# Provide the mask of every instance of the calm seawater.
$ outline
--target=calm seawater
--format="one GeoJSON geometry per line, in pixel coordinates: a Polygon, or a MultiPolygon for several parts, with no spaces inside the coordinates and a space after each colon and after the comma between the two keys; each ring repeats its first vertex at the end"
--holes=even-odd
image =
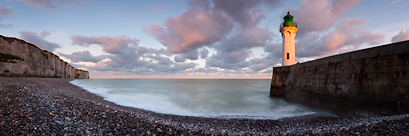
{"type": "Polygon", "coordinates": [[[290,103],[282,99],[272,98],[269,97],[269,92],[271,81],[270,79],[74,79],[71,83],[85,89],[90,92],[98,95],[104,97],[104,99],[120,105],[129,106],[161,113],[180,115],[212,117],[243,118],[275,119],[285,117],[302,115],[315,113],[311,110],[294,103],[290,103]]]}

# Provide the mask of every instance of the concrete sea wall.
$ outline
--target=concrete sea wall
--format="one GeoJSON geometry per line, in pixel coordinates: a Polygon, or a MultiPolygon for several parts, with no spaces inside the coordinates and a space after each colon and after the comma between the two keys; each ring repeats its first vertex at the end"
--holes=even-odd
{"type": "Polygon", "coordinates": [[[270,92],[270,96],[275,97],[282,97],[286,100],[299,103],[315,109],[324,110],[335,114],[351,116],[378,116],[404,114],[409,114],[409,41],[394,43],[367,49],[332,56],[290,66],[280,67],[274,67],[270,92]]]}
{"type": "Polygon", "coordinates": [[[56,55],[51,52],[45,51],[47,50],[42,50],[36,46],[32,44],[16,38],[7,37],[0,35],[0,76],[6,76],[29,77],[43,77],[66,78],[71,78],[88,79],[89,75],[88,71],[76,69],[61,59],[56,55]]]}

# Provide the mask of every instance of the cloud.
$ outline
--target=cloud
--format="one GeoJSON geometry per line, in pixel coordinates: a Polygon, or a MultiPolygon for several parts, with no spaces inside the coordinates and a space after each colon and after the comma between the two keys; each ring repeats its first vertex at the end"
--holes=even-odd
{"type": "MultiPolygon", "coordinates": [[[[152,75],[185,74],[200,73],[204,75],[216,73],[220,75],[233,76],[238,74],[251,75],[271,74],[271,67],[281,64],[282,50],[281,36],[275,34],[267,28],[262,27],[266,18],[265,8],[275,8],[281,5],[282,0],[259,0],[255,1],[247,0],[190,0],[188,4],[187,10],[179,16],[169,18],[162,24],[152,24],[146,27],[142,31],[160,42],[165,48],[157,49],[138,46],[139,40],[126,36],[87,36],[75,35],[71,37],[73,44],[86,47],[93,45],[100,45],[107,54],[104,61],[93,55],[83,51],[77,53],[86,57],[89,62],[96,62],[95,66],[88,66],[90,70],[121,72],[129,74],[152,75]],[[252,48],[263,48],[265,53],[253,58],[252,48]],[[198,68],[197,61],[187,61],[187,60],[205,59],[205,68],[198,68]],[[216,52],[209,53],[209,49],[216,52]]],[[[372,32],[368,29],[366,20],[349,18],[348,14],[355,5],[359,4],[360,0],[331,1],[327,0],[303,0],[298,8],[291,11],[296,21],[300,23],[296,39],[296,49],[297,61],[309,60],[313,58],[354,50],[364,45],[371,45],[380,43],[386,36],[372,32]]],[[[160,11],[162,7],[158,7],[153,10],[160,11]]]]}
{"type": "Polygon", "coordinates": [[[112,37],[104,36],[96,37],[92,36],[88,37],[88,36],[75,35],[71,37],[72,43],[74,45],[78,45],[82,46],[87,47],[92,44],[96,44],[102,46],[104,51],[108,53],[116,54],[120,52],[121,52],[121,50],[127,49],[132,46],[137,46],[139,41],[139,40],[134,38],[130,38],[124,35],[120,36],[116,36],[112,37]]]}
{"type": "Polygon", "coordinates": [[[154,24],[143,29],[145,33],[156,38],[161,43],[166,47],[170,53],[182,53],[173,59],[177,62],[184,62],[186,59],[195,60],[199,58],[207,58],[206,66],[211,67],[216,67],[239,70],[239,69],[250,66],[250,62],[246,61],[252,48],[266,46],[272,39],[273,33],[267,29],[258,27],[260,23],[265,17],[263,6],[270,8],[278,7],[283,0],[267,1],[269,0],[253,1],[223,1],[213,0],[211,4],[210,1],[197,0],[188,2],[189,9],[181,15],[175,18],[169,18],[162,26],[154,24]],[[218,52],[208,59],[209,52],[204,46],[215,49],[218,52]]]}
{"type": "Polygon", "coordinates": [[[209,10],[209,5],[208,1],[190,1],[191,6],[190,6],[189,10],[185,12],[181,15],[175,18],[170,18],[165,22],[164,27],[157,25],[152,25],[143,29],[143,32],[154,37],[161,43],[166,46],[169,51],[175,53],[183,53],[191,51],[201,47],[205,45],[210,45],[221,40],[225,34],[229,32],[232,28],[232,22],[224,13],[219,10],[209,10]]]}
{"type": "Polygon", "coordinates": [[[333,31],[331,31],[323,36],[318,32],[314,32],[307,36],[300,39],[296,42],[296,57],[321,57],[327,55],[349,51],[355,50],[356,49],[363,44],[374,45],[381,43],[386,35],[381,34],[371,33],[369,29],[366,26],[366,21],[361,19],[353,18],[352,19],[346,18],[341,18],[337,23],[333,31]]]}
{"type": "Polygon", "coordinates": [[[106,56],[104,55],[96,56],[92,55],[89,51],[77,51],[79,52],[75,52],[71,54],[57,53],[60,55],[71,60],[71,62],[92,62],[97,63],[106,58],[106,56]]]}
{"type": "Polygon", "coordinates": [[[203,59],[207,58],[208,54],[209,54],[209,52],[206,48],[202,48],[199,53],[200,53],[200,58],[203,59]]]}
{"type": "Polygon", "coordinates": [[[1,5],[0,6],[0,20],[2,20],[6,18],[7,18],[14,13],[14,12],[11,8],[10,6],[5,7],[1,5]]]}
{"type": "Polygon", "coordinates": [[[22,38],[23,39],[34,44],[38,47],[44,50],[53,51],[57,48],[61,48],[60,44],[49,42],[44,39],[42,39],[46,37],[37,35],[37,33],[29,31],[22,31],[21,30],[20,35],[22,38]]]}
{"type": "Polygon", "coordinates": [[[175,59],[174,57],[175,62],[185,62],[186,60],[184,57],[180,56],[175,56],[175,59]]]}
{"type": "Polygon", "coordinates": [[[54,10],[62,8],[69,6],[70,7],[76,7],[74,6],[79,5],[87,2],[87,0],[18,0],[20,1],[27,5],[35,7],[39,7],[48,10],[54,10]]]}
{"type": "Polygon", "coordinates": [[[280,5],[282,1],[283,0],[239,0],[241,1],[235,0],[213,0],[214,6],[217,9],[219,9],[230,15],[230,16],[234,21],[238,23],[243,27],[247,27],[252,26],[254,27],[254,25],[259,23],[264,16],[264,12],[261,8],[257,8],[258,5],[265,4],[270,5],[270,9],[280,5]]]}
{"type": "MultiPolygon", "coordinates": [[[[241,72],[243,68],[251,66],[251,62],[245,60],[251,56],[249,55],[253,52],[250,49],[257,47],[263,47],[270,43],[274,34],[266,28],[262,28],[258,27],[261,20],[265,18],[264,9],[263,11],[260,7],[264,5],[270,5],[269,9],[279,5],[280,5],[282,1],[213,1],[216,9],[226,12],[229,16],[238,26],[236,27],[221,41],[213,46],[217,52],[216,54],[211,57],[207,59],[206,66],[209,67],[216,67],[221,68],[227,70],[233,70],[236,72],[241,72]]],[[[252,68],[256,71],[262,70],[264,68],[256,68],[252,68]]]]}
{"type": "Polygon", "coordinates": [[[4,24],[0,23],[0,28],[8,28],[13,27],[13,25],[9,23],[10,24],[4,24]]]}
{"type": "Polygon", "coordinates": [[[252,59],[251,58],[250,62],[252,65],[251,64],[250,69],[252,69],[254,71],[259,72],[257,71],[262,71],[262,70],[270,68],[280,61],[282,60],[267,58],[269,57],[260,58],[256,57],[252,59]]]}
{"type": "Polygon", "coordinates": [[[152,55],[148,54],[150,55],[146,55],[146,57],[153,59],[159,62],[158,63],[158,64],[163,65],[169,65],[173,64],[173,60],[172,62],[169,58],[161,56],[162,55],[152,55]]]}
{"type": "Polygon", "coordinates": [[[192,63],[178,63],[180,64],[176,64],[173,66],[173,70],[178,70],[176,71],[189,69],[192,68],[193,68],[198,64],[192,63]]]}
{"type": "Polygon", "coordinates": [[[41,36],[45,37],[50,35],[50,32],[46,30],[44,30],[41,32],[41,36]]]}
{"type": "Polygon", "coordinates": [[[167,19],[162,26],[154,24],[144,28],[143,32],[153,37],[166,47],[168,51],[178,55],[174,57],[175,62],[184,62],[188,59],[196,61],[199,57],[206,60],[206,67],[211,68],[219,68],[237,70],[250,66],[250,62],[245,60],[250,56],[251,48],[259,47],[263,47],[270,43],[274,34],[266,28],[259,27],[261,20],[265,19],[264,7],[273,9],[279,6],[284,1],[280,0],[239,1],[227,0],[215,0],[211,1],[203,0],[193,0],[188,2],[188,11],[177,17],[167,19]],[[210,57],[208,57],[209,52],[206,48],[214,48],[217,52],[210,57]]]}
{"type": "Polygon", "coordinates": [[[150,74],[159,75],[177,74],[185,74],[187,69],[195,69],[193,68],[197,65],[194,63],[177,63],[171,66],[163,65],[158,65],[153,63],[149,63],[153,65],[152,70],[150,73],[150,74]]]}
{"type": "MultiPolygon", "coordinates": [[[[272,58],[276,58],[277,57],[281,58],[282,56],[282,52],[283,54],[282,49],[283,48],[282,45],[283,47],[282,43],[269,43],[264,46],[263,47],[264,52],[269,53],[272,55],[272,58]]],[[[297,48],[297,45],[296,46],[297,48]]]]}
{"type": "Polygon", "coordinates": [[[199,53],[195,50],[190,51],[185,53],[183,53],[178,56],[174,58],[176,59],[177,57],[178,61],[183,61],[183,62],[187,59],[193,60],[197,60],[199,55],[199,53]]]}
{"type": "MultiPolygon", "coordinates": [[[[354,50],[365,44],[370,45],[379,44],[384,39],[384,35],[373,33],[365,26],[367,25],[365,20],[354,18],[350,18],[346,17],[346,13],[350,11],[355,6],[359,4],[361,0],[352,0],[334,1],[332,2],[328,0],[303,0],[297,9],[291,10],[291,14],[295,16],[294,20],[300,23],[298,26],[298,30],[296,38],[296,56],[300,58],[306,57],[309,58],[320,57],[333,54],[346,52],[354,50]]],[[[263,48],[266,53],[269,53],[268,58],[278,61],[282,54],[282,47],[281,43],[267,43],[263,48]]],[[[252,70],[258,70],[256,68],[252,70]]]]}
{"type": "MultiPolygon", "coordinates": [[[[332,3],[328,0],[303,0],[298,8],[290,12],[295,16],[294,20],[303,24],[298,24],[298,30],[296,38],[296,55],[299,60],[311,60],[311,58],[321,57],[355,50],[364,45],[375,45],[381,43],[386,35],[373,33],[366,27],[367,25],[366,21],[361,19],[345,17],[345,14],[354,6],[360,3],[360,0],[335,1],[332,3]]],[[[265,57],[276,63],[270,63],[274,65],[281,61],[282,53],[282,43],[269,43],[262,47],[267,54],[269,55],[265,57]]],[[[253,64],[250,68],[255,71],[256,71],[265,67],[258,64],[253,64]]]]}
{"type": "Polygon", "coordinates": [[[222,52],[218,52],[210,57],[206,59],[206,67],[217,67],[225,69],[239,70],[239,69],[250,66],[250,63],[244,60],[249,57],[249,55],[251,52],[251,50],[239,50],[237,51],[230,52],[228,53],[222,52]]]}
{"type": "Polygon", "coordinates": [[[328,0],[302,0],[300,6],[296,9],[291,11],[291,14],[295,17],[293,21],[300,22],[299,27],[299,31],[296,33],[303,34],[304,32],[315,31],[322,31],[327,29],[334,25],[332,24],[348,11],[352,7],[359,4],[361,0],[343,0],[335,1],[332,3],[328,0]]]}
{"type": "Polygon", "coordinates": [[[186,69],[194,69],[197,65],[194,63],[184,63],[180,62],[176,63],[168,57],[171,55],[167,50],[161,49],[156,49],[143,47],[139,47],[138,44],[139,40],[134,38],[129,37],[124,35],[120,36],[115,36],[111,37],[107,36],[89,36],[75,35],[71,37],[72,44],[87,47],[94,44],[102,47],[104,52],[108,53],[108,55],[95,56],[87,51],[80,52],[76,52],[68,55],[64,54],[61,55],[70,59],[74,62],[92,62],[96,65],[90,66],[80,65],[92,71],[108,71],[125,73],[129,74],[150,75],[157,75],[178,74],[186,72],[186,69]]]}
{"type": "Polygon", "coordinates": [[[144,47],[138,46],[136,49],[137,52],[142,55],[146,53],[148,53],[152,54],[152,53],[157,55],[159,54],[163,54],[169,56],[172,54],[167,51],[168,50],[162,49],[157,49],[144,47]]]}
{"type": "Polygon", "coordinates": [[[11,8],[10,6],[5,7],[1,5],[0,4],[0,28],[9,28],[13,26],[13,25],[9,23],[10,24],[5,24],[1,23],[1,21],[2,21],[12,15],[14,12],[11,8]]]}
{"type": "Polygon", "coordinates": [[[193,50],[182,54],[183,57],[187,59],[193,60],[197,60],[198,58],[199,53],[195,50],[193,50]]]}
{"type": "MultiPolygon", "coordinates": [[[[124,35],[120,36],[115,36],[111,37],[107,36],[98,36],[100,37],[90,36],[75,35],[71,36],[72,44],[87,47],[93,44],[101,46],[104,52],[110,54],[106,56],[109,60],[102,63],[97,66],[96,69],[110,71],[110,70],[114,71],[124,69],[122,68],[130,69],[142,66],[149,62],[140,59],[141,54],[137,54],[137,49],[141,50],[138,46],[139,40],[134,38],[129,37],[124,35]]],[[[147,52],[151,51],[146,48],[146,50],[141,49],[147,52]]]]}
{"type": "Polygon", "coordinates": [[[407,30],[403,30],[399,32],[400,33],[396,35],[390,40],[393,42],[397,42],[402,41],[409,40],[409,29],[405,29],[407,30]]]}

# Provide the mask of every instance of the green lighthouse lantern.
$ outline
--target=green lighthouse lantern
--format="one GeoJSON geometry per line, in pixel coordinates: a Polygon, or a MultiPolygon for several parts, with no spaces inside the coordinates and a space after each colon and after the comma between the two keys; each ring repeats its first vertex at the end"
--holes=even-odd
{"type": "Polygon", "coordinates": [[[283,27],[291,26],[296,27],[297,27],[297,26],[296,22],[293,22],[293,18],[295,18],[291,15],[290,15],[289,11],[285,17],[284,16],[284,20],[283,27]]]}

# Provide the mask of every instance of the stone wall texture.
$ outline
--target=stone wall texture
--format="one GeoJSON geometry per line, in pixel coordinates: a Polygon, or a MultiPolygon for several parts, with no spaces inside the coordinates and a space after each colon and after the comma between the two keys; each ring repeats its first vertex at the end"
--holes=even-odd
{"type": "Polygon", "coordinates": [[[42,50],[36,46],[32,44],[16,38],[7,37],[0,35],[0,76],[30,77],[44,77],[82,79],[89,79],[89,75],[88,71],[76,69],[61,59],[56,55],[51,52],[45,51],[47,50],[42,50]]]}
{"type": "Polygon", "coordinates": [[[299,103],[315,109],[324,110],[335,114],[349,116],[365,116],[369,117],[378,116],[404,114],[409,114],[409,41],[402,42],[394,43],[367,49],[341,54],[303,63],[296,64],[291,66],[277,67],[273,67],[273,74],[270,92],[270,96],[275,97],[282,97],[286,100],[299,103]]]}

